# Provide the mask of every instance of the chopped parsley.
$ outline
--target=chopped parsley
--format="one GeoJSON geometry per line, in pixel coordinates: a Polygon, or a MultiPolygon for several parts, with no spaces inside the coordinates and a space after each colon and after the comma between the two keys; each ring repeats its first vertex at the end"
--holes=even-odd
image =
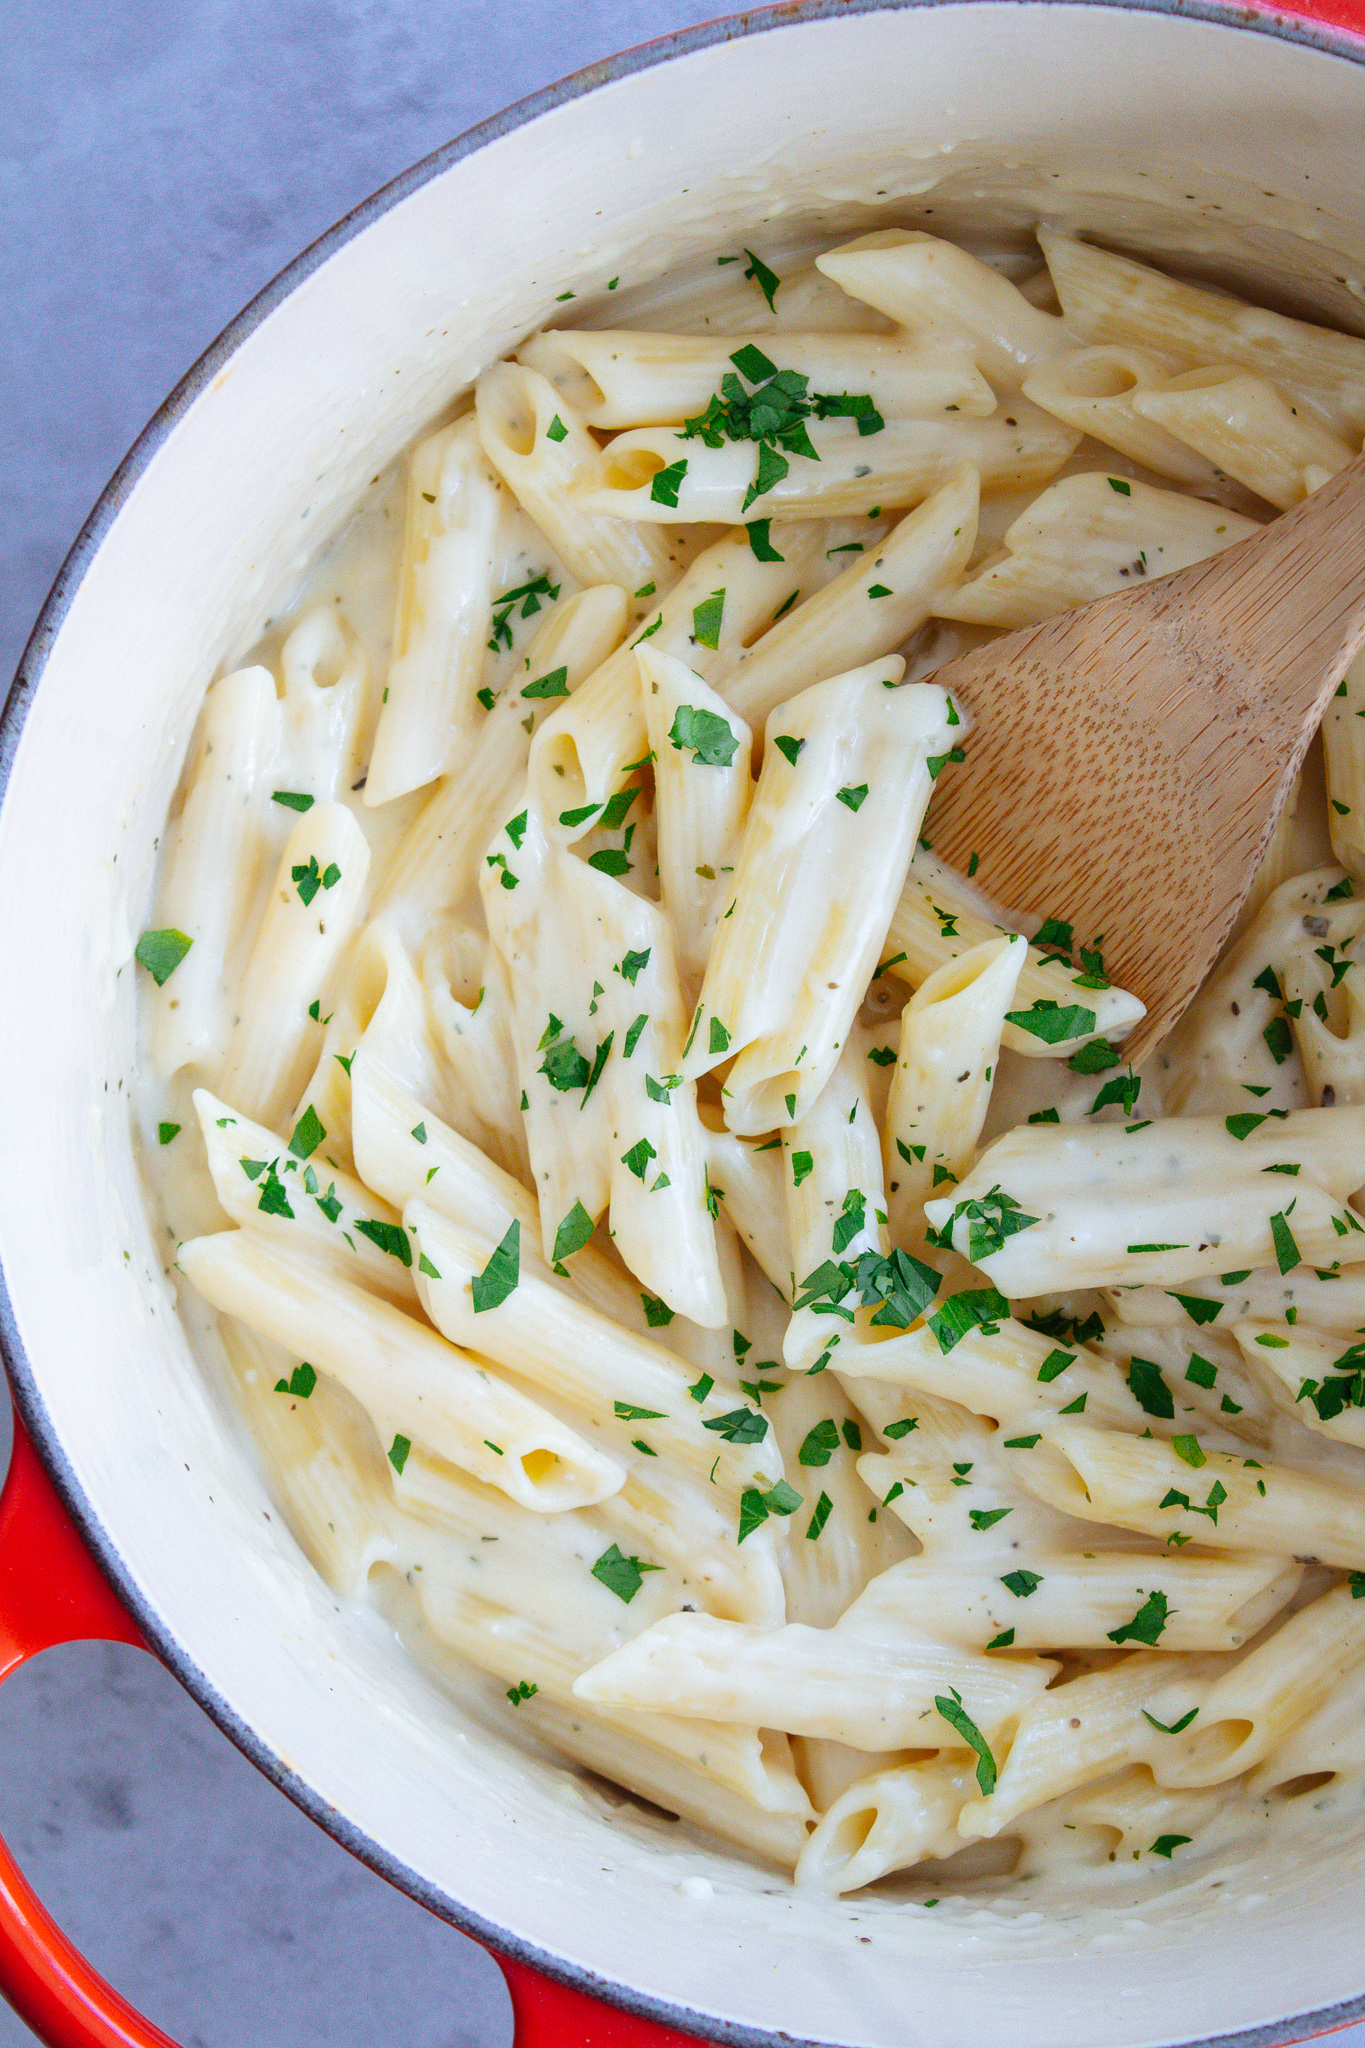
{"type": "Polygon", "coordinates": [[[756,1410],[740,1407],[721,1416],[708,1419],[703,1422],[703,1428],[721,1436],[725,1441],[745,1444],[761,1442],[768,1433],[768,1419],[756,1410]]]}
{"type": "Polygon", "coordinates": [[[1009,1317],[1009,1303],[994,1287],[962,1291],[948,1298],[925,1317],[944,1355],[973,1329],[978,1328],[985,1334],[996,1334],[1000,1321],[1009,1317]]]}
{"type": "Polygon", "coordinates": [[[1002,1248],[1009,1237],[1037,1224],[1041,1220],[1024,1212],[1016,1199],[1005,1192],[996,1184],[981,1198],[958,1202],[941,1235],[940,1242],[949,1242],[959,1222],[966,1220],[968,1244],[967,1255],[972,1263],[979,1264],[1002,1248]]]}
{"type": "MultiPolygon", "coordinates": [[[[823,1490],[820,1494],[805,1533],[807,1540],[818,1540],[832,1512],[832,1500],[823,1490]]],[[[1365,1589],[1365,1578],[1361,1582],[1365,1589]]]]}
{"type": "Polygon", "coordinates": [[[841,788],[836,794],[836,800],[843,804],[851,811],[857,813],[868,794],[868,784],[841,788]]]}
{"type": "Polygon", "coordinates": [[[315,799],[311,794],[282,790],[272,792],[272,802],[299,813],[307,812],[314,805],[315,799]]]}
{"type": "Polygon", "coordinates": [[[1107,1039],[1097,1038],[1077,1050],[1066,1062],[1070,1070],[1082,1074],[1093,1074],[1121,1064],[1119,1052],[1107,1039]]]}
{"type": "Polygon", "coordinates": [[[772,520],[765,518],[745,523],[753,556],[760,562],[780,562],[786,560],[772,545],[770,533],[772,520]]]}
{"type": "Polygon", "coordinates": [[[691,749],[694,764],[728,766],[733,762],[738,746],[737,737],[725,719],[711,711],[681,704],[676,711],[668,736],[676,750],[691,749]]]}
{"type": "Polygon", "coordinates": [[[559,597],[559,586],[552,586],[547,575],[542,573],[527,582],[501,593],[493,602],[492,632],[487,647],[496,654],[500,645],[510,650],[513,638],[511,620],[518,604],[522,606],[520,617],[524,620],[541,611],[541,597],[553,603],[559,597]]]}
{"type": "Polygon", "coordinates": [[[693,610],[693,638],[698,645],[714,650],[718,649],[726,593],[723,587],[714,591],[693,610]]]}
{"type": "Polygon", "coordinates": [[[396,1433],[387,1455],[396,1472],[402,1473],[411,1450],[411,1439],[400,1433],[396,1433]]]}
{"type": "Polygon", "coordinates": [[[1118,1645],[1133,1641],[1154,1647],[1165,1630],[1169,1616],[1169,1603],[1164,1591],[1152,1591],[1132,1619],[1115,1630],[1107,1632],[1108,1640],[1118,1645]]]}
{"type": "Polygon", "coordinates": [[[962,1706],[961,1694],[954,1687],[948,1696],[935,1696],[934,1704],[940,1716],[959,1733],[978,1757],[976,1775],[979,1788],[983,1796],[991,1796],[997,1783],[997,1769],[993,1755],[979,1728],[962,1706]]]}
{"type": "Polygon", "coordinates": [[[1042,1575],[1028,1569],[1019,1569],[1001,1577],[1000,1581],[1013,1596],[1022,1599],[1030,1597],[1042,1582],[1042,1575]]]}
{"type": "Polygon", "coordinates": [[[774,744],[793,767],[806,742],[804,738],[798,739],[789,735],[779,735],[775,737],[774,744]]]}
{"type": "Polygon", "coordinates": [[[557,1266],[583,1248],[591,1238],[594,1228],[594,1222],[580,1201],[576,1201],[558,1225],[552,1253],[553,1263],[557,1266]]]}
{"type": "Polygon", "coordinates": [[[471,1284],[474,1312],[479,1313],[494,1309],[507,1299],[519,1284],[519,1255],[520,1221],[514,1218],[502,1240],[492,1254],[482,1272],[474,1277],[471,1284]]]}
{"type": "Polygon", "coordinates": [[[288,1379],[282,1378],[275,1383],[274,1391],[304,1400],[309,1399],[316,1386],[318,1376],[314,1367],[306,1361],[296,1365],[288,1379]]]}
{"type": "Polygon", "coordinates": [[[1288,1211],[1271,1215],[1270,1225],[1276,1258],[1281,1275],[1286,1275],[1302,1262],[1302,1256],[1287,1220],[1288,1211]]]}
{"type": "Polygon", "coordinates": [[[979,1532],[988,1530],[1012,1512],[1010,1506],[988,1510],[973,1509],[969,1511],[969,1520],[973,1529],[979,1532]]]}
{"type": "Polygon", "coordinates": [[[651,501],[672,509],[677,509],[679,489],[687,473],[688,463],[686,458],[682,458],[665,467],[654,476],[650,488],[651,501]]]}
{"type": "Polygon", "coordinates": [[[161,1147],[171,1143],[179,1133],[182,1127],[179,1123],[164,1121],[158,1123],[158,1139],[161,1147]]]}
{"type": "Polygon", "coordinates": [[[1158,1418],[1174,1419],[1174,1406],[1172,1394],[1159,1368],[1154,1362],[1135,1356],[1131,1359],[1127,1379],[1129,1388],[1140,1407],[1148,1414],[1158,1418]]]}
{"type": "Polygon", "coordinates": [[[623,1555],[617,1544],[613,1542],[591,1567],[591,1575],[625,1604],[629,1604],[639,1591],[646,1573],[662,1570],[660,1566],[647,1563],[636,1557],[623,1555]]]}
{"type": "Polygon", "coordinates": [[[385,1253],[398,1259],[406,1267],[410,1268],[412,1264],[412,1253],[411,1244],[406,1232],[401,1225],[375,1219],[365,1219],[356,1221],[355,1230],[385,1253]]]}
{"type": "Polygon", "coordinates": [[[808,1467],[821,1467],[828,1464],[832,1456],[839,1448],[839,1434],[835,1421],[827,1418],[814,1425],[807,1433],[798,1452],[798,1463],[808,1467]]]}
{"type": "MultiPolygon", "coordinates": [[[[1053,998],[1038,998],[1028,1010],[1005,1012],[1005,1021],[1048,1044],[1060,1044],[1072,1039],[1085,1036],[1096,1029],[1096,1013],[1077,1005],[1060,1006],[1053,998]]],[[[1102,1065],[1117,1064],[1119,1059],[1115,1053],[1112,1061],[1106,1059],[1102,1065]]]]}
{"type": "Polygon", "coordinates": [[[742,273],[743,277],[755,281],[764,296],[770,311],[775,312],[775,298],[781,282],[776,273],[749,249],[745,248],[743,253],[748,259],[748,265],[742,273]]]}
{"type": "Polygon", "coordinates": [[[135,958],[150,973],[158,986],[163,986],[191,948],[193,939],[174,927],[143,932],[135,948],[135,958]]]}
{"type": "Polygon", "coordinates": [[[621,1163],[626,1165],[631,1174],[643,1183],[645,1179],[649,1163],[659,1155],[647,1138],[641,1138],[621,1156],[621,1163]]]}
{"type": "Polygon", "coordinates": [[[308,1159],[317,1149],[327,1134],[314,1108],[310,1103],[299,1120],[289,1142],[289,1151],[298,1159],[308,1159]]]}

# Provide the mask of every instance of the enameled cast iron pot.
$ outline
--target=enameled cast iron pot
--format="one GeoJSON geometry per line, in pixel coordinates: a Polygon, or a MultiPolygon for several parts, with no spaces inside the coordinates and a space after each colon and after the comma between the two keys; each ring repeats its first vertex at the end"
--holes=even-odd
{"type": "MultiPolygon", "coordinates": [[[[1248,1866],[1220,1886],[1192,1882],[1136,1911],[915,1910],[891,1897],[816,1899],[506,1746],[436,1695],[381,1630],[337,1605],[283,1530],[191,1355],[167,1289],[131,1146],[126,1087],[133,1047],[132,942],[149,904],[154,848],[205,683],[251,639],[363,486],[478,368],[552,315],[557,293],[641,280],[692,254],[915,220],[947,233],[1060,220],[1359,329],[1365,272],[1365,0],[1301,0],[1317,21],[1224,4],[1045,4],[1045,0],[797,0],[669,38],[547,90],[426,160],[316,243],[235,322],[168,401],[114,479],[67,562],[34,634],[0,728],[0,1144],[0,1333],[20,1419],[0,1520],[0,1677],[49,1643],[92,1634],[146,1642],[253,1761],[339,1840],[413,1896],[494,1947],[512,1983],[520,2048],[659,2048],[683,2038],[915,2048],[1125,2048],[1198,2041],[1291,2042],[1365,2015],[1365,1834],[1323,1841],[1310,1861],[1248,1866]]],[[[70,1950],[0,1848],[0,1987],[48,2044],[170,2048],[70,1950]]]]}

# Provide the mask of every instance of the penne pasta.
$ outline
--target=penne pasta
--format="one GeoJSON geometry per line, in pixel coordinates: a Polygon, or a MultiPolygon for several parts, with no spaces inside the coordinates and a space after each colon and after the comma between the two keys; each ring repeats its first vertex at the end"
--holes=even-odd
{"type": "Polygon", "coordinates": [[[900,663],[870,664],[811,688],[770,716],[759,785],[736,864],[731,906],[721,917],[680,1069],[693,1079],[733,1056],[724,1096],[727,1125],[742,1135],[755,1135],[798,1119],[828,1081],[846,1038],[904,877],[931,786],[931,750],[950,751],[960,718],[947,695],[929,684],[899,691],[900,663]],[[859,891],[851,904],[840,884],[850,872],[859,875],[859,891]]]}

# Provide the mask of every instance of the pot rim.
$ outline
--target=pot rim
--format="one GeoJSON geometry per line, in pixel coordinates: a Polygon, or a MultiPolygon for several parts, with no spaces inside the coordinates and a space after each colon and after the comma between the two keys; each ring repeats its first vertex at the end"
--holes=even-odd
{"type": "MultiPolygon", "coordinates": [[[[611,83],[714,45],[826,18],[975,5],[978,0],[770,0],[764,4],[660,36],[596,62],[512,103],[424,156],[362,201],[291,260],[226,326],[186,372],[135,439],[93,507],[56,576],[27,642],[0,712],[0,806],[4,802],[22,730],[50,653],[81,582],[129,495],[174,427],[258,326],[321,265],[386,212],[455,164],[551,111],[611,83]]],[[[67,1460],[21,1339],[0,1263],[0,1354],[22,1423],[83,1540],[149,1646],[200,1707],[269,1781],[358,1860],[431,1912],[486,1947],[635,2017],[739,2048],[837,2048],[835,2044],[730,2022],[634,1989],[545,1951],[500,1927],[432,1883],[332,1806],[306,1779],[286,1765],[216,1689],[141,1594],[111,1535],[95,1511],[67,1460]]],[[[1316,19],[1283,14],[1233,0],[1015,0],[1023,5],[1065,5],[1167,16],[1272,37],[1365,67],[1365,37],[1316,19]]],[[[1365,1990],[1351,1999],[1264,2026],[1172,2044],[1169,2048],[1282,2048],[1365,2018],[1365,1990]]]]}

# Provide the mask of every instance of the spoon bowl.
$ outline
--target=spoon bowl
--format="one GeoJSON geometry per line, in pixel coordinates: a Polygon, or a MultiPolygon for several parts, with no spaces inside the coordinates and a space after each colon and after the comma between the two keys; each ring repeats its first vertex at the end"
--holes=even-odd
{"type": "Polygon", "coordinates": [[[935,672],[972,715],[964,762],[942,777],[930,814],[929,835],[938,856],[972,874],[996,901],[1072,924],[1080,943],[1102,946],[1106,975],[1140,997],[1147,1011],[1122,1048],[1134,1065],[1146,1058],[1186,1008],[1232,929],[1324,708],[1365,637],[1365,458],[1361,456],[1294,509],[1212,559],[1004,636],[935,672]]]}

